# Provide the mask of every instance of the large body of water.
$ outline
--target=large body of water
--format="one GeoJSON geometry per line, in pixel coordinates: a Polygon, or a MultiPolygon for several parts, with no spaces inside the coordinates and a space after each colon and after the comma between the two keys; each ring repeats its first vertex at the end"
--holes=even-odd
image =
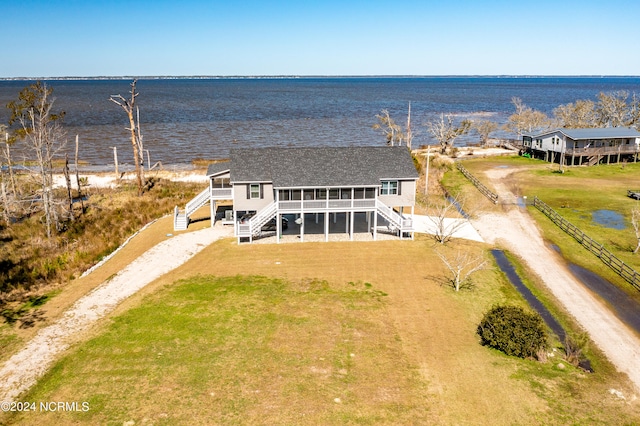
{"type": "MultiPolygon", "coordinates": [[[[559,105],[582,99],[596,99],[597,93],[622,90],[640,94],[640,77],[426,77],[422,78],[298,78],[142,79],[138,81],[140,119],[145,146],[150,152],[152,163],[160,160],[164,164],[188,163],[195,158],[213,159],[226,157],[232,147],[289,146],[339,146],[384,144],[384,137],[372,128],[380,111],[387,108],[396,122],[406,122],[408,105],[411,101],[414,146],[432,143],[424,124],[442,113],[452,113],[456,118],[487,119],[503,124],[513,112],[512,97],[519,97],[529,106],[549,114],[559,105]]],[[[109,100],[110,95],[121,94],[127,98],[130,80],[115,79],[111,80],[54,80],[46,83],[54,89],[55,110],[65,110],[64,125],[71,145],[77,133],[81,141],[80,158],[93,165],[107,165],[113,162],[113,146],[117,146],[121,162],[130,162],[131,148],[126,127],[128,123],[125,112],[109,100]]],[[[17,98],[20,90],[31,82],[25,81],[0,81],[0,105],[17,98]]],[[[469,135],[459,140],[461,144],[478,141],[477,135],[469,135]]],[[[0,123],[6,123],[8,116],[7,108],[0,108],[0,123]]]]}

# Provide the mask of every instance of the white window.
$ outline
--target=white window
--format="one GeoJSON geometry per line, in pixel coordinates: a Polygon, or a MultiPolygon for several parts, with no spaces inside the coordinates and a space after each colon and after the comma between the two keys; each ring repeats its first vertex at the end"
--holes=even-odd
{"type": "Polygon", "coordinates": [[[380,193],[382,195],[397,195],[398,193],[398,181],[382,181],[382,185],[380,193]]]}
{"type": "Polygon", "coordinates": [[[250,184],[250,199],[259,199],[260,197],[260,184],[250,184]]]}

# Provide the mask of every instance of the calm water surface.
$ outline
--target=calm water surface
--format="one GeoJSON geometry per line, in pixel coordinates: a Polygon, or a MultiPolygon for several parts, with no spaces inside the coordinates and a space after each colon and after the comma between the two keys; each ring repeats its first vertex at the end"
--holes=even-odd
{"type": "MultiPolygon", "coordinates": [[[[430,78],[298,78],[276,79],[171,79],[139,80],[137,87],[140,94],[137,98],[145,147],[150,151],[152,162],[160,160],[165,164],[187,163],[196,158],[224,158],[232,147],[289,146],[322,146],[379,145],[384,143],[383,135],[371,129],[381,109],[388,109],[396,121],[405,123],[409,101],[412,109],[412,127],[415,133],[414,146],[432,143],[424,123],[443,113],[453,113],[457,118],[486,119],[504,123],[513,110],[511,97],[520,97],[526,104],[549,114],[559,105],[581,99],[594,99],[600,91],[624,90],[640,93],[640,78],[500,78],[496,77],[476,78],[464,77],[430,78]]],[[[107,165],[113,162],[113,145],[118,147],[121,162],[127,162],[132,155],[126,127],[128,123],[124,111],[108,100],[114,94],[128,95],[130,80],[113,80],[59,80],[46,82],[54,89],[55,109],[67,111],[64,123],[70,142],[78,133],[81,143],[81,159],[95,165],[107,165]]],[[[0,103],[4,105],[17,97],[18,92],[31,82],[21,81],[0,81],[0,103]]],[[[475,134],[460,139],[460,144],[478,141],[475,134]]],[[[0,107],[0,123],[7,121],[8,111],[0,107]]]]}

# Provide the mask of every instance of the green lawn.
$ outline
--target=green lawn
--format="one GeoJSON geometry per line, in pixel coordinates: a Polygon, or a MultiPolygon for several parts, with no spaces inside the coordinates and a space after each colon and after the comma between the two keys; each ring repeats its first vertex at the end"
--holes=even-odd
{"type": "MultiPolygon", "coordinates": [[[[336,290],[323,281],[311,281],[294,285],[281,280],[262,277],[226,277],[198,276],[178,283],[149,297],[139,306],[116,318],[105,333],[83,345],[71,356],[64,359],[30,395],[30,399],[41,401],[87,401],[91,409],[85,413],[37,414],[37,422],[42,424],[84,422],[95,424],[119,424],[131,420],[156,424],[299,424],[339,424],[353,422],[361,424],[426,423],[429,418],[428,407],[423,404],[423,386],[416,371],[403,356],[393,324],[374,313],[383,311],[385,295],[367,283],[353,283],[336,290]]],[[[29,422],[36,420],[32,414],[14,419],[29,422]]]]}
{"type": "MultiPolygon", "coordinates": [[[[457,293],[441,284],[444,271],[428,238],[420,238],[415,241],[366,243],[319,243],[237,246],[233,240],[222,240],[212,244],[179,269],[149,286],[95,330],[93,338],[73,348],[21,401],[73,401],[90,403],[88,412],[27,413],[1,418],[7,424],[162,424],[314,424],[331,425],[354,424],[632,424],[640,422],[637,407],[608,393],[612,387],[631,396],[629,382],[595,351],[596,373],[588,375],[570,366],[558,368],[558,358],[545,363],[508,357],[479,345],[475,330],[484,312],[494,303],[524,303],[497,270],[486,270],[474,277],[474,289],[457,293]]],[[[480,244],[455,242],[443,250],[486,251],[480,244]]]]}

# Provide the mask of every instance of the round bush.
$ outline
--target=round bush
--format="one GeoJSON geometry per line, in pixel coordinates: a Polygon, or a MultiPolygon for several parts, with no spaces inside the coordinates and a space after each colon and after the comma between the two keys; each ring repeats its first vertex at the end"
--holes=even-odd
{"type": "Polygon", "coordinates": [[[539,314],[526,312],[522,308],[514,306],[495,306],[485,314],[477,329],[482,344],[499,350],[506,354],[523,358],[537,358],[537,352],[547,347],[547,337],[543,321],[539,314]]]}

